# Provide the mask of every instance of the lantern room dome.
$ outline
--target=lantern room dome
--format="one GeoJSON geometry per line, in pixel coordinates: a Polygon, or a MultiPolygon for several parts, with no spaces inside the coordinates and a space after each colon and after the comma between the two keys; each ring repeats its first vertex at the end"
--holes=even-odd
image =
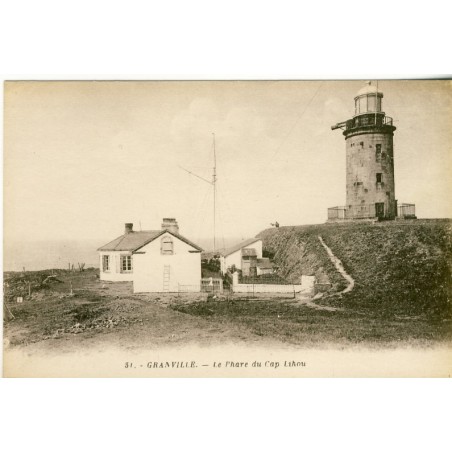
{"type": "Polygon", "coordinates": [[[376,92],[383,97],[383,93],[379,90],[377,90],[376,85],[372,85],[372,82],[368,81],[365,86],[360,89],[357,94],[357,97],[369,94],[375,94],[376,92]]]}
{"type": "Polygon", "coordinates": [[[382,112],[382,103],[383,93],[377,89],[377,85],[373,85],[369,80],[364,87],[359,90],[355,98],[355,116],[365,114],[371,113],[382,112]]]}

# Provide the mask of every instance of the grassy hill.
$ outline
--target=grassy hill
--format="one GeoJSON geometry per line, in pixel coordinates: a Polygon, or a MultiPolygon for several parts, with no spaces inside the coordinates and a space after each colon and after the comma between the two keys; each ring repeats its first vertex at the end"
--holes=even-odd
{"type": "Polygon", "coordinates": [[[451,290],[452,245],[452,220],[416,220],[418,221],[385,222],[374,224],[330,224],[274,228],[263,231],[258,236],[263,239],[265,253],[273,255],[283,277],[295,279],[302,274],[315,274],[319,279],[328,280],[333,284],[331,294],[345,287],[346,283],[329,260],[326,252],[318,240],[319,235],[342,262],[346,271],[356,280],[355,288],[350,294],[328,297],[322,302],[355,310],[364,309],[372,311],[377,315],[386,316],[420,316],[430,318],[448,318],[452,317],[451,290]]]}

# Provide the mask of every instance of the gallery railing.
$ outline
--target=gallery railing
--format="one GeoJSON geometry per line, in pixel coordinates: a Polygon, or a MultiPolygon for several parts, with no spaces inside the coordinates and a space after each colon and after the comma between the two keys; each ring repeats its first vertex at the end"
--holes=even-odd
{"type": "Polygon", "coordinates": [[[365,114],[363,115],[357,116],[350,120],[346,121],[346,130],[348,130],[359,127],[368,126],[375,126],[380,127],[388,125],[391,126],[393,125],[393,118],[382,114],[365,114]]]}
{"type": "Polygon", "coordinates": [[[382,218],[386,218],[387,213],[383,207],[382,210],[377,210],[376,204],[361,204],[349,207],[345,206],[337,206],[328,208],[328,220],[333,221],[338,220],[361,219],[382,218]]]}
{"type": "Polygon", "coordinates": [[[346,218],[346,213],[347,207],[345,206],[337,206],[329,208],[328,209],[328,220],[342,220],[346,218]]]}
{"type": "Polygon", "coordinates": [[[402,203],[397,206],[398,213],[398,217],[405,218],[414,218],[416,217],[415,212],[415,204],[407,203],[402,203]]]}

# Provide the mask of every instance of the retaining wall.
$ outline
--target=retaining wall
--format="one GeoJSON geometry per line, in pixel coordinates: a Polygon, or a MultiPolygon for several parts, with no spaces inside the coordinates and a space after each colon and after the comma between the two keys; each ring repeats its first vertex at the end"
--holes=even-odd
{"type": "Polygon", "coordinates": [[[313,292],[314,288],[315,277],[302,275],[300,279],[301,284],[290,284],[286,285],[272,284],[239,284],[238,279],[238,274],[237,272],[233,274],[233,281],[232,290],[236,293],[286,293],[313,292]]]}

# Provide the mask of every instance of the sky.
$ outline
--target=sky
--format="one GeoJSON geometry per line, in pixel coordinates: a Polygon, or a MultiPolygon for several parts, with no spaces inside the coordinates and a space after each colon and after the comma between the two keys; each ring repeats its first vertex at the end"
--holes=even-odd
{"type": "MultiPolygon", "coordinates": [[[[281,225],[313,224],[326,222],[327,207],[345,204],[345,141],[340,130],[331,131],[331,126],[354,115],[354,97],[365,81],[316,81],[293,81],[81,82],[6,82],[4,100],[4,241],[99,240],[99,246],[122,234],[126,222],[134,223],[134,229],[160,229],[162,217],[175,217],[184,236],[205,246],[213,238],[213,190],[211,185],[186,172],[182,167],[207,180],[212,178],[214,132],[217,158],[217,248],[232,239],[254,236],[277,220],[281,225]]],[[[452,82],[447,80],[433,81],[397,81],[381,80],[378,87],[384,93],[383,110],[394,119],[395,188],[397,201],[415,203],[417,216],[421,218],[452,218],[450,191],[452,124],[452,82]]]]}

